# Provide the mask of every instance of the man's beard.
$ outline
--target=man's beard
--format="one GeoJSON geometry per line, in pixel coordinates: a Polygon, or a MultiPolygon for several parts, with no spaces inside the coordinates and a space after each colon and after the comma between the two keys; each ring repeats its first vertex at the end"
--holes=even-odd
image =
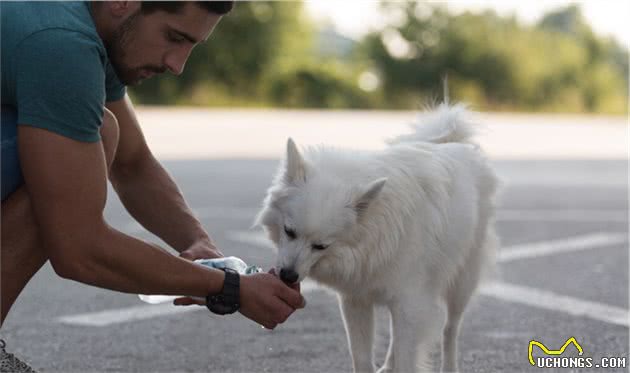
{"type": "Polygon", "coordinates": [[[150,65],[146,65],[139,67],[132,67],[124,62],[126,55],[125,49],[133,39],[136,31],[137,22],[140,16],[140,9],[126,19],[122,23],[113,33],[109,39],[104,42],[110,62],[115,71],[118,78],[125,85],[137,85],[144,79],[142,75],[150,72],[157,74],[164,73],[167,69],[160,66],[150,65]]]}

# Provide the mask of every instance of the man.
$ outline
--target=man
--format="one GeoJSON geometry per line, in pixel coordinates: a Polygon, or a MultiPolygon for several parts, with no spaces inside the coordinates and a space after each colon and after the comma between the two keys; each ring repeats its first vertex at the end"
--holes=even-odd
{"type": "MultiPolygon", "coordinates": [[[[283,284],[276,276],[267,273],[241,276],[196,265],[190,260],[222,256],[201,224],[193,215],[172,179],[154,158],[146,144],[125,87],[166,71],[180,75],[193,48],[206,40],[223,15],[231,9],[232,2],[175,2],[149,3],[116,1],[112,2],[1,3],[2,101],[2,178],[1,317],[2,323],[15,300],[29,280],[48,259],[60,277],[100,287],[128,293],[188,295],[213,299],[215,312],[230,313],[237,309],[245,316],[270,329],[285,321],[295,309],[303,307],[304,301],[298,291],[283,284]],[[172,255],[155,245],[133,238],[110,227],[103,218],[108,178],[132,217],[179,252],[181,257],[172,255]],[[238,297],[227,304],[216,294],[234,296],[238,297]]],[[[185,305],[194,303],[191,298],[182,298],[175,303],[185,305]]]]}

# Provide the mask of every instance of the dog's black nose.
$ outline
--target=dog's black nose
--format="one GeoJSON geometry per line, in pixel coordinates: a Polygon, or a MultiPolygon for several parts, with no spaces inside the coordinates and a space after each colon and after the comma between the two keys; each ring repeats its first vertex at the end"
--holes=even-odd
{"type": "Polygon", "coordinates": [[[294,270],[282,268],[280,271],[280,279],[284,282],[288,284],[292,284],[296,282],[297,281],[299,276],[298,275],[294,270]]]}

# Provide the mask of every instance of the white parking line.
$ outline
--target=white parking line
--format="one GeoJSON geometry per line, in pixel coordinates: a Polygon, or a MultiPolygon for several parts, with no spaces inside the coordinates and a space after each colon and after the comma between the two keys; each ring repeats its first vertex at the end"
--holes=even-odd
{"type": "Polygon", "coordinates": [[[142,305],[116,309],[58,317],[55,321],[65,324],[84,326],[102,327],[114,324],[141,320],[161,316],[185,313],[203,309],[205,308],[197,306],[176,306],[170,304],[150,305],[142,305]]]}
{"type": "Polygon", "coordinates": [[[628,211],[619,209],[573,209],[559,210],[537,209],[501,209],[497,211],[497,218],[499,221],[550,222],[624,222],[628,221],[628,211]]]}
{"type": "Polygon", "coordinates": [[[629,327],[629,315],[628,310],[621,308],[608,305],[602,303],[589,301],[567,296],[544,290],[511,284],[498,282],[494,282],[480,288],[480,294],[511,302],[549,310],[562,312],[574,316],[584,317],[616,325],[629,327]]]}
{"type": "Polygon", "coordinates": [[[555,240],[524,244],[505,247],[499,251],[497,260],[500,262],[507,262],[516,260],[556,254],[580,251],[605,247],[620,245],[626,242],[628,237],[626,233],[613,233],[600,232],[572,237],[555,240]]]}

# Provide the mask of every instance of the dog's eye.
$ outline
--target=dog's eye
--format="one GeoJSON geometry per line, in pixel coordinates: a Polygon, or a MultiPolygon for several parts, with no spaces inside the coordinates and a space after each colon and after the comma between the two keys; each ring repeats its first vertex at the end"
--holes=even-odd
{"type": "Polygon", "coordinates": [[[288,237],[292,240],[296,238],[296,234],[294,230],[291,229],[286,226],[284,226],[284,231],[288,237]]]}
{"type": "Polygon", "coordinates": [[[319,244],[313,244],[312,247],[313,250],[315,250],[319,251],[324,250],[328,247],[327,245],[319,244]]]}

